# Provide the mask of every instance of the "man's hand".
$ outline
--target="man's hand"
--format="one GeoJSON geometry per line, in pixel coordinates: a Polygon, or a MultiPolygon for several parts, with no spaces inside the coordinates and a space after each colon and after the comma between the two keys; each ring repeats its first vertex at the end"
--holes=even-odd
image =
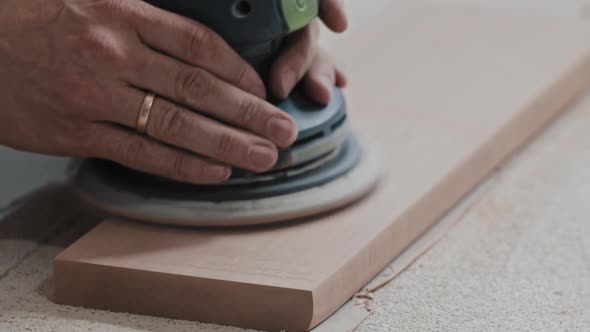
{"type": "MultiPolygon", "coordinates": [[[[132,168],[182,181],[203,184],[222,182],[230,176],[232,166],[259,172],[269,170],[277,161],[277,147],[287,147],[296,139],[297,131],[294,121],[286,114],[265,101],[264,85],[254,70],[235,53],[217,34],[196,22],[164,11],[137,0],[3,0],[0,12],[0,143],[24,150],[49,154],[100,158],[113,160],[132,168]],[[157,95],[147,127],[147,136],[135,133],[139,112],[147,90],[157,95]]],[[[316,49],[317,28],[315,24],[293,38],[289,49],[277,63],[277,75],[283,78],[284,65],[295,70],[295,76],[284,75],[287,79],[280,90],[284,95],[310,68],[307,81],[310,87],[317,86],[325,87],[333,80],[343,83],[338,71],[333,79],[333,68],[316,49]],[[304,64],[287,61],[302,49],[306,55],[304,64]]],[[[345,26],[337,1],[324,0],[321,18],[335,30],[343,30],[345,26]]]]}
{"type": "MultiPolygon", "coordinates": [[[[303,86],[307,94],[316,101],[323,104],[329,103],[332,90],[335,85],[341,87],[345,86],[347,79],[343,72],[335,65],[333,60],[323,51],[319,47],[318,41],[320,30],[319,22],[317,20],[308,26],[287,39],[285,49],[276,61],[272,68],[270,76],[272,92],[276,97],[283,98],[287,97],[297,83],[303,80],[303,86]]],[[[344,10],[343,0],[320,0],[320,18],[327,27],[335,32],[341,33],[347,29],[347,17],[344,10]]]]}

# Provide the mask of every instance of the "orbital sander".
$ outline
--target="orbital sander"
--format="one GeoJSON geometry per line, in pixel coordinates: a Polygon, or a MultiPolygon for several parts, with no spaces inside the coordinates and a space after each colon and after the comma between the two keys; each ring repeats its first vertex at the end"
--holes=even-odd
{"type": "MultiPolygon", "coordinates": [[[[366,196],[376,185],[380,171],[376,153],[366,148],[350,130],[347,116],[346,103],[341,90],[335,87],[329,105],[321,105],[311,102],[298,86],[287,99],[271,102],[294,118],[298,126],[298,138],[290,148],[280,151],[277,163],[270,171],[260,174],[235,169],[229,181],[216,185],[196,185],[180,183],[135,171],[114,163],[102,160],[86,160],[78,168],[73,178],[73,189],[85,200],[113,215],[149,222],[187,226],[225,227],[264,224],[308,217],[344,207],[366,196]]],[[[319,0],[149,0],[148,2],[163,9],[191,18],[207,26],[218,33],[267,81],[270,66],[281,49],[284,38],[311,23],[319,14],[319,0]]]]}

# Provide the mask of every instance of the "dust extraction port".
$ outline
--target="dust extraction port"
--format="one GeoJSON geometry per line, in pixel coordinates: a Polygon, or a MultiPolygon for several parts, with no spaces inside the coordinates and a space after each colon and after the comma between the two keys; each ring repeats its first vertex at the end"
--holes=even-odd
{"type": "Polygon", "coordinates": [[[239,0],[233,5],[232,10],[232,15],[237,18],[244,18],[248,17],[251,13],[253,8],[249,0],[239,0]]]}

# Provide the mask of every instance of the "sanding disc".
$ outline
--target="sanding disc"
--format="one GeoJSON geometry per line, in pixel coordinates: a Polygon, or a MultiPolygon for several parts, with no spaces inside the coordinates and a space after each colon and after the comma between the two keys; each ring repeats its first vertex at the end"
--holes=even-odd
{"type": "MultiPolygon", "coordinates": [[[[117,186],[107,180],[97,172],[81,166],[73,180],[73,189],[86,201],[102,210],[113,215],[153,223],[182,226],[203,227],[226,227],[260,225],[308,217],[327,212],[346,206],[364,197],[374,189],[381,173],[381,164],[375,151],[360,144],[356,139],[350,141],[352,151],[348,152],[357,158],[354,167],[325,182],[315,186],[302,186],[297,191],[283,194],[271,195],[258,194],[240,199],[233,198],[225,201],[219,199],[209,200],[185,193],[147,194],[145,189],[130,189],[134,186],[117,186]]],[[[298,179],[305,185],[306,177],[298,179]]],[[[343,166],[346,162],[340,161],[338,165],[343,166]]],[[[352,156],[343,156],[344,160],[352,156]]]]}

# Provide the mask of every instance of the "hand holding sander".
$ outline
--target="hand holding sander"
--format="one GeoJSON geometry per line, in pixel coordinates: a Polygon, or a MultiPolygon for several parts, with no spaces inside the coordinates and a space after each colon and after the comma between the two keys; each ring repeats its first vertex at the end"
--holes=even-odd
{"type": "MultiPolygon", "coordinates": [[[[377,183],[380,163],[376,159],[376,155],[362,145],[349,129],[344,95],[336,87],[329,105],[319,105],[311,101],[298,88],[285,100],[272,102],[295,119],[299,130],[298,140],[288,149],[280,151],[278,163],[268,172],[259,174],[236,170],[227,182],[217,185],[198,186],[180,183],[137,172],[107,161],[87,160],[82,163],[73,179],[73,188],[85,200],[113,215],[149,222],[188,226],[208,226],[221,227],[263,224],[307,217],[346,206],[368,194],[377,183]]],[[[148,0],[154,5],[196,20],[217,32],[249,63],[254,67],[263,79],[267,78],[270,66],[280,51],[284,38],[307,25],[319,15],[319,0],[148,0]]]]}

